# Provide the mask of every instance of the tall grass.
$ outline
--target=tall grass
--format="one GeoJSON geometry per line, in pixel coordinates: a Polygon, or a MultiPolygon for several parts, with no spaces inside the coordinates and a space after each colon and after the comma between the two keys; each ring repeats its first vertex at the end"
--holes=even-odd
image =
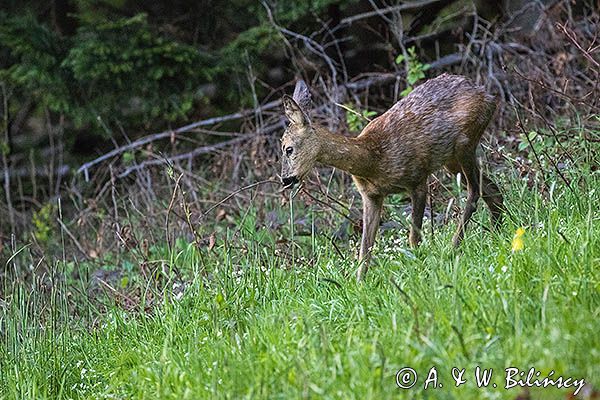
{"type": "MultiPolygon", "coordinates": [[[[554,376],[573,377],[600,386],[600,197],[598,172],[586,166],[568,188],[555,174],[547,173],[549,191],[541,192],[514,176],[503,183],[510,216],[497,234],[486,231],[488,214],[481,205],[460,249],[450,247],[453,223],[428,234],[419,249],[408,250],[403,229],[382,233],[372,266],[363,284],[354,283],[354,245],[346,244],[338,253],[311,208],[296,203],[294,209],[277,209],[281,215],[304,216],[306,236],[289,226],[286,241],[260,225],[251,206],[236,222],[235,229],[222,232],[222,239],[212,251],[199,251],[184,240],[154,257],[187,278],[182,282],[167,282],[151,307],[143,301],[128,309],[116,297],[101,311],[88,299],[90,287],[85,272],[67,280],[72,265],[64,260],[57,261],[50,276],[34,276],[28,284],[17,280],[4,285],[9,296],[0,303],[0,396],[9,399],[130,398],[190,399],[213,398],[309,398],[514,399],[523,389],[504,389],[506,367],[540,370],[540,379],[555,370],[554,376]],[[419,374],[419,382],[409,390],[396,386],[396,372],[409,366],[419,374]],[[492,380],[498,387],[477,388],[474,376],[476,366],[495,370],[492,380]],[[517,227],[525,227],[524,250],[513,251],[511,241],[517,227]],[[435,365],[442,387],[423,389],[425,378],[435,365]],[[467,382],[456,388],[451,373],[453,367],[464,368],[467,382]],[[172,287],[184,287],[182,294],[172,287]]],[[[532,388],[533,399],[561,399],[575,389],[532,388]]]]}

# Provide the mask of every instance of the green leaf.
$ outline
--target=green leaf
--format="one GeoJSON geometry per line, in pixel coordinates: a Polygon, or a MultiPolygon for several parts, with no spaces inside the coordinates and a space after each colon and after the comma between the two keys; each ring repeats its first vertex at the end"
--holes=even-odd
{"type": "Polygon", "coordinates": [[[120,281],[120,285],[123,289],[127,287],[129,280],[130,279],[126,276],[123,276],[120,281]]]}
{"type": "Polygon", "coordinates": [[[219,307],[223,307],[225,304],[225,300],[223,294],[219,292],[215,297],[215,302],[219,307]]]}
{"type": "Polygon", "coordinates": [[[135,158],[134,154],[132,151],[128,151],[128,152],[123,153],[122,157],[123,159],[123,163],[126,164],[131,164],[134,162],[135,158]]]}
{"type": "Polygon", "coordinates": [[[525,150],[528,146],[529,148],[529,143],[526,141],[521,141],[518,146],[518,150],[521,151],[525,150]]]}
{"type": "Polygon", "coordinates": [[[527,136],[528,136],[529,140],[532,141],[538,136],[538,133],[535,131],[530,131],[527,136]]]}

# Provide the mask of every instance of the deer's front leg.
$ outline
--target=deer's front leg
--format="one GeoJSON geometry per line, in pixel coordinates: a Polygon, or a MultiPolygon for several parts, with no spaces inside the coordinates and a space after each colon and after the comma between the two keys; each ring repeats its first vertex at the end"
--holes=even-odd
{"type": "Polygon", "coordinates": [[[372,197],[365,195],[362,196],[363,204],[363,228],[359,259],[360,264],[357,273],[357,280],[361,281],[366,273],[368,268],[368,265],[371,254],[371,249],[374,243],[379,225],[383,203],[383,197],[372,197]]]}

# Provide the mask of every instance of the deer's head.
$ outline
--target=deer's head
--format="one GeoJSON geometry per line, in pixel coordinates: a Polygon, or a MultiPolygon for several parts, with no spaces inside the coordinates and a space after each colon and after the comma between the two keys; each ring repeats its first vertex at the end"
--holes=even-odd
{"type": "Polygon", "coordinates": [[[290,188],[303,179],[310,171],[316,163],[319,150],[319,146],[316,134],[307,114],[310,107],[311,102],[309,90],[304,81],[300,80],[296,85],[293,97],[285,95],[282,100],[286,117],[289,119],[289,124],[284,133],[281,141],[282,147],[282,169],[281,178],[284,186],[290,188]]]}

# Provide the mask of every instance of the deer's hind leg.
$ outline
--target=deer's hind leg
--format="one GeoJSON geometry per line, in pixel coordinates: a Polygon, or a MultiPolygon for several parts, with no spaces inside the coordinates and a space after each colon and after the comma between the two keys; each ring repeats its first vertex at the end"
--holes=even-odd
{"type": "Polygon", "coordinates": [[[481,174],[481,179],[482,197],[490,211],[491,217],[492,227],[496,228],[502,223],[502,215],[504,211],[503,197],[497,185],[488,177],[484,174],[481,174]]]}
{"type": "Polygon", "coordinates": [[[453,238],[453,245],[458,247],[464,236],[464,232],[469,221],[473,213],[475,212],[480,195],[480,174],[475,156],[474,154],[461,160],[460,165],[461,171],[466,180],[468,194],[466,204],[456,232],[453,238]]]}
{"type": "Polygon", "coordinates": [[[411,224],[409,236],[409,243],[411,247],[415,247],[421,242],[421,233],[423,217],[426,203],[427,191],[427,186],[426,183],[414,189],[410,193],[412,205],[411,224]]]}
{"type": "MultiPolygon", "coordinates": [[[[479,171],[481,196],[489,209],[491,217],[492,228],[496,228],[502,223],[502,215],[505,210],[503,201],[503,197],[499,188],[488,176],[479,171]]],[[[456,161],[451,161],[445,166],[448,171],[453,174],[464,173],[460,164],[456,161]]],[[[462,185],[467,186],[467,180],[462,180],[462,185]]]]}

